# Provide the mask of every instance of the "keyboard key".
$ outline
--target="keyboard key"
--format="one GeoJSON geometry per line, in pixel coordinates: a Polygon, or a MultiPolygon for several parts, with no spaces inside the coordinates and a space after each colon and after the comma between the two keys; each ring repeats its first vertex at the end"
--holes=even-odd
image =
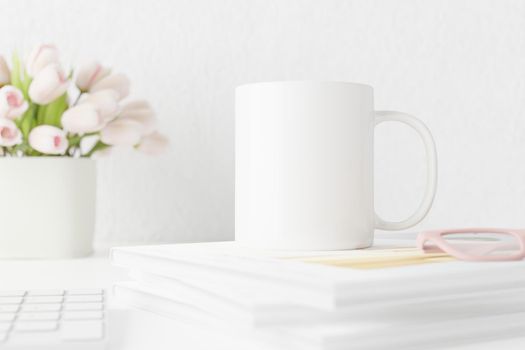
{"type": "Polygon", "coordinates": [[[0,297],[0,305],[5,304],[19,304],[22,302],[23,298],[21,297],[0,297]]]}
{"type": "Polygon", "coordinates": [[[27,296],[61,296],[64,294],[64,290],[31,290],[27,292],[27,296]]]}
{"type": "Polygon", "coordinates": [[[21,312],[43,312],[56,311],[60,311],[61,307],[62,307],[61,304],[22,304],[21,308],[21,312]]]}
{"type": "Polygon", "coordinates": [[[57,329],[57,323],[55,320],[54,322],[48,321],[43,321],[41,322],[16,322],[14,327],[14,331],[21,332],[32,332],[49,331],[53,331],[57,329]]]}
{"type": "Polygon", "coordinates": [[[103,312],[101,311],[67,311],[62,314],[62,319],[65,320],[102,320],[103,316],[103,312]]]}
{"type": "Polygon", "coordinates": [[[25,299],[25,303],[28,304],[32,304],[39,303],[37,304],[44,303],[60,303],[64,300],[62,296],[33,296],[31,297],[26,297],[25,299]]]}
{"type": "Polygon", "coordinates": [[[36,349],[42,346],[51,349],[56,349],[55,345],[65,349],[72,350],[79,345],[83,345],[88,341],[96,347],[102,349],[102,342],[106,342],[105,319],[105,291],[101,289],[87,289],[65,290],[60,289],[48,290],[35,290],[26,291],[22,290],[0,291],[0,350],[6,347],[10,350],[12,345],[22,345],[22,349],[36,349]]]}
{"type": "Polygon", "coordinates": [[[70,295],[101,295],[103,294],[103,290],[101,289],[75,289],[71,290],[68,290],[67,294],[70,295]]]}
{"type": "Polygon", "coordinates": [[[95,340],[103,338],[103,323],[99,321],[78,321],[76,322],[63,322],[61,326],[61,338],[65,340],[95,340]]]}
{"type": "Polygon", "coordinates": [[[64,304],[64,310],[71,311],[93,311],[102,310],[102,304],[100,303],[73,303],[69,304],[68,303],[64,304]]]}
{"type": "Polygon", "coordinates": [[[18,315],[17,322],[20,321],[53,321],[58,320],[59,316],[59,312],[39,312],[33,313],[25,312],[27,313],[22,313],[18,315]]]}
{"type": "Polygon", "coordinates": [[[14,320],[16,314],[14,313],[1,313],[0,316],[0,322],[10,322],[14,320]]]}
{"type": "Polygon", "coordinates": [[[21,290],[14,290],[12,291],[0,291],[0,297],[21,297],[25,295],[25,291],[21,290]]]}
{"type": "Polygon", "coordinates": [[[8,312],[10,313],[17,312],[19,308],[19,305],[15,304],[9,305],[5,304],[7,305],[0,305],[0,313],[8,312]]]}
{"type": "Polygon", "coordinates": [[[66,303],[69,302],[75,303],[80,302],[100,302],[104,301],[102,295],[74,295],[72,296],[68,296],[66,299],[66,303]]]}

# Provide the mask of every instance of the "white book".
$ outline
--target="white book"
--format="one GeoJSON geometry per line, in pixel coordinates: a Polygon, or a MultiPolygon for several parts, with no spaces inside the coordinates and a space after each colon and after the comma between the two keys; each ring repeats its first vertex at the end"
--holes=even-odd
{"type": "Polygon", "coordinates": [[[501,338],[522,336],[525,325],[525,312],[520,308],[511,308],[522,300],[523,291],[519,291],[488,300],[484,303],[464,304],[464,300],[451,301],[447,303],[428,304],[423,308],[419,305],[394,305],[384,309],[379,313],[361,314],[359,318],[351,320],[323,323],[301,324],[260,328],[255,328],[242,323],[230,322],[215,314],[204,305],[192,305],[184,303],[175,296],[166,291],[159,291],[135,282],[122,282],[113,287],[116,298],[127,305],[159,314],[196,327],[208,329],[263,344],[272,344],[275,349],[293,349],[340,350],[352,348],[364,350],[386,349],[392,347],[403,349],[440,348],[444,346],[501,338]],[[505,300],[509,307],[501,307],[506,303],[501,300],[505,300]],[[493,300],[495,305],[490,306],[493,300]]]}
{"type": "Polygon", "coordinates": [[[328,311],[308,306],[284,302],[269,294],[266,303],[259,304],[249,296],[238,293],[234,289],[228,294],[222,294],[212,287],[204,289],[183,281],[138,271],[130,271],[130,276],[135,283],[128,284],[128,288],[142,288],[166,299],[198,309],[223,320],[248,326],[259,327],[269,327],[293,325],[334,324],[347,321],[384,318],[385,314],[396,315],[399,321],[415,319],[423,314],[449,311],[450,320],[456,315],[463,317],[472,317],[510,313],[525,312],[525,288],[515,288],[503,290],[481,290],[470,293],[446,294],[435,296],[421,296],[413,299],[393,300],[384,300],[380,302],[365,303],[341,309],[328,311]]]}
{"type": "Polygon", "coordinates": [[[525,287],[525,262],[470,263],[457,261],[443,254],[424,254],[415,249],[413,240],[390,241],[378,239],[372,249],[343,251],[295,252],[269,251],[243,247],[235,242],[217,242],[114,248],[111,252],[111,259],[115,265],[138,271],[176,279],[204,289],[212,289],[225,296],[233,290],[240,294],[249,295],[255,305],[275,305],[275,299],[282,303],[304,305],[327,310],[338,309],[358,304],[389,300],[411,299],[423,296],[436,296],[447,294],[470,293],[474,291],[525,287]]]}

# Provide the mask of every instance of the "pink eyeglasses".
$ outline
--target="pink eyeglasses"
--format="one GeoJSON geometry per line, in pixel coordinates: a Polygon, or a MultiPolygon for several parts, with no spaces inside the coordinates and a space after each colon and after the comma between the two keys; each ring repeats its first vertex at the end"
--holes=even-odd
{"type": "Polygon", "coordinates": [[[510,261],[521,260],[525,258],[525,229],[475,228],[460,229],[434,230],[420,233],[417,238],[417,247],[427,253],[446,253],[458,259],[468,261],[510,261]]]}

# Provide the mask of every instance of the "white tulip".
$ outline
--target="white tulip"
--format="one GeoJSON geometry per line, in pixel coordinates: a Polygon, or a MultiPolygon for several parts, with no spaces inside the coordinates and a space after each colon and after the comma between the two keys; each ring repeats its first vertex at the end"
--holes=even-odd
{"type": "Polygon", "coordinates": [[[52,63],[37,73],[29,87],[28,93],[32,101],[41,105],[45,105],[50,103],[66,92],[69,83],[60,67],[52,63]]]}
{"type": "Polygon", "coordinates": [[[141,137],[141,125],[133,120],[116,119],[105,126],[101,131],[101,141],[106,144],[114,146],[133,146],[137,145],[140,141],[141,137]]]}
{"type": "Polygon", "coordinates": [[[46,45],[41,45],[33,49],[27,60],[26,67],[27,72],[31,78],[35,76],[46,67],[51,64],[59,65],[59,53],[57,49],[54,45],[44,44],[46,45]]]}
{"type": "Polygon", "coordinates": [[[82,154],[85,154],[91,151],[96,144],[100,139],[100,135],[98,134],[93,134],[89,135],[85,135],[81,138],[79,146],[80,149],[82,154]]]}
{"type": "Polygon", "coordinates": [[[6,61],[5,60],[3,56],[0,56],[0,86],[2,86],[10,83],[10,71],[6,61]]]}
{"type": "Polygon", "coordinates": [[[157,155],[162,153],[166,151],[169,145],[169,141],[167,137],[157,132],[155,132],[143,138],[137,148],[141,152],[150,155],[157,155]]]}
{"type": "Polygon", "coordinates": [[[22,143],[22,135],[20,131],[14,122],[10,119],[0,118],[0,146],[9,147],[22,143]]]}
{"type": "Polygon", "coordinates": [[[103,67],[100,63],[96,62],[91,62],[80,67],[77,73],[76,84],[79,89],[83,92],[89,91],[92,86],[99,81],[110,74],[110,69],[103,67]]]}
{"type": "Polygon", "coordinates": [[[24,100],[23,93],[19,89],[11,85],[7,85],[0,88],[0,117],[11,119],[15,119],[21,116],[28,108],[28,102],[24,100]]]}
{"type": "Polygon", "coordinates": [[[32,148],[42,153],[46,154],[57,155],[61,155],[65,154],[68,147],[69,146],[65,131],[59,128],[49,125],[40,125],[32,129],[29,135],[29,143],[32,148]]]}
{"type": "Polygon", "coordinates": [[[115,90],[119,95],[119,99],[122,99],[129,95],[130,86],[130,82],[128,78],[123,74],[111,74],[101,79],[90,87],[90,92],[95,92],[108,89],[115,90]]]}
{"type": "Polygon", "coordinates": [[[71,133],[83,134],[98,131],[104,126],[105,122],[98,112],[95,106],[89,103],[85,103],[69,108],[62,114],[61,121],[63,129],[71,133]]]}
{"type": "Polygon", "coordinates": [[[105,148],[95,151],[91,156],[92,159],[101,159],[109,157],[113,152],[113,148],[115,147],[109,147],[105,148]]]}
{"type": "Polygon", "coordinates": [[[105,89],[107,90],[102,90],[92,93],[84,95],[83,94],[78,104],[88,103],[94,106],[97,110],[99,114],[105,121],[109,121],[113,119],[118,115],[120,111],[120,107],[118,103],[119,94],[115,90],[105,89]]]}

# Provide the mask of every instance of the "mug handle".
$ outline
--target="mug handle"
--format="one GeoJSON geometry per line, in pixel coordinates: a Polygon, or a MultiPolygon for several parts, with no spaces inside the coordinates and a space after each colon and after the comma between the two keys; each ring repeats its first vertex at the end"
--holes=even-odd
{"type": "Polygon", "coordinates": [[[392,222],[383,220],[375,213],[375,224],[377,229],[388,230],[399,230],[411,227],[417,224],[426,216],[432,205],[435,196],[437,184],[437,157],[435,144],[432,136],[426,125],[418,119],[405,113],[393,111],[375,111],[375,126],[383,122],[396,121],[401,122],[415,129],[421,138],[425,146],[427,169],[427,180],[425,192],[420,205],[412,215],[406,219],[401,221],[392,222]]]}

